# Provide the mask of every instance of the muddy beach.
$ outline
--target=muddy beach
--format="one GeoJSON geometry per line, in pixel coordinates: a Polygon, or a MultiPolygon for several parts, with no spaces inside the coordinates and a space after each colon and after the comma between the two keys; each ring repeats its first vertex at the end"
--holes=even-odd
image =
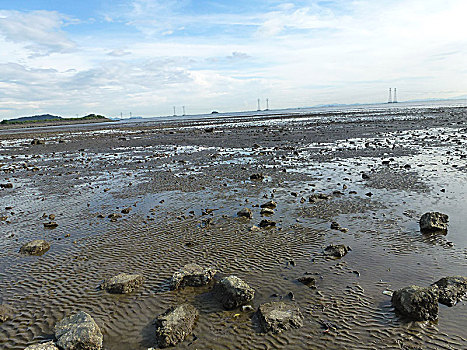
{"type": "Polygon", "coordinates": [[[0,184],[12,184],[0,189],[0,303],[9,309],[9,319],[0,324],[0,348],[17,350],[54,339],[54,326],[66,316],[82,310],[93,317],[103,334],[103,349],[119,350],[155,348],[155,319],[170,307],[188,303],[199,312],[192,334],[175,347],[182,349],[467,349],[467,301],[461,301],[451,307],[440,305],[436,321],[412,322],[393,310],[391,292],[410,285],[428,286],[445,276],[467,276],[467,109],[463,107],[368,111],[293,116],[289,115],[225,118],[201,120],[89,125],[79,128],[32,129],[0,133],[0,184]],[[302,326],[276,334],[262,330],[255,314],[260,304],[282,301],[298,306],[303,316],[302,326]],[[255,289],[251,307],[226,310],[212,292],[215,282],[233,274],[255,289]],[[170,290],[170,278],[178,270],[189,262],[212,267],[218,272],[207,285],[170,290]],[[115,294],[98,288],[103,280],[121,273],[144,275],[144,282],[127,294],[115,294]],[[436,210],[449,215],[448,234],[422,234],[418,223],[422,213],[436,210]],[[24,243],[43,239],[51,246],[41,255],[26,255],[19,252],[24,243]],[[326,247],[333,244],[351,248],[339,259],[326,254],[326,247]],[[248,215],[237,215],[244,207],[249,209],[248,215]]]}

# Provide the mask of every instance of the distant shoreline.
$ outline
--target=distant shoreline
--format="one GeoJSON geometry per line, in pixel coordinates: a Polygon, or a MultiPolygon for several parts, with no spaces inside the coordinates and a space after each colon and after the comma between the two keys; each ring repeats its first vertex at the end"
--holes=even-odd
{"type": "Polygon", "coordinates": [[[79,118],[75,119],[71,118],[64,119],[48,120],[40,121],[20,122],[14,123],[0,124],[0,130],[10,129],[27,128],[45,127],[52,126],[68,125],[79,124],[86,124],[108,122],[113,122],[115,121],[108,118],[102,117],[103,118],[89,119],[85,119],[79,118]]]}

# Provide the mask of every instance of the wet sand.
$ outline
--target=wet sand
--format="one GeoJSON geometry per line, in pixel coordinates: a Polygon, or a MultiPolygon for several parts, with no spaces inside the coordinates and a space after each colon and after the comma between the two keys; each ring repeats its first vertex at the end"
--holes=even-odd
{"type": "Polygon", "coordinates": [[[467,213],[467,114],[466,108],[435,108],[391,111],[323,114],[317,115],[218,119],[197,121],[86,126],[85,132],[75,128],[30,130],[1,134],[0,183],[12,182],[13,189],[0,189],[0,301],[14,310],[12,319],[0,325],[0,348],[21,349],[53,337],[53,325],[70,312],[82,310],[92,315],[104,333],[104,348],[113,350],[144,349],[154,346],[154,318],[170,306],[189,301],[201,311],[193,334],[176,349],[466,349],[467,303],[463,301],[450,308],[441,305],[437,322],[408,322],[394,313],[389,296],[382,293],[414,284],[424,286],[450,275],[467,275],[467,237],[464,226],[467,213]],[[304,327],[277,335],[260,333],[250,311],[224,311],[211,294],[211,286],[170,291],[167,284],[172,273],[190,262],[217,267],[220,277],[235,274],[257,290],[253,306],[270,301],[289,298],[290,291],[305,317],[304,327]],[[145,285],[129,295],[111,295],[97,288],[102,279],[123,272],[144,274],[145,285]],[[424,212],[437,210],[450,215],[450,227],[447,236],[426,236],[419,232],[418,219],[424,212]],[[273,198],[279,204],[270,219],[277,222],[275,229],[249,230],[262,220],[259,205],[273,198]],[[37,238],[51,242],[51,249],[43,256],[24,256],[18,252],[23,243],[37,238]],[[342,259],[326,259],[322,250],[329,244],[347,244],[353,249],[342,259]],[[295,280],[309,272],[317,278],[317,289],[311,289],[295,280]],[[56,215],[57,229],[44,229],[43,213],[56,215]],[[238,218],[236,212],[246,206],[253,210],[253,220],[238,218]],[[319,192],[332,197],[312,204],[308,198],[319,192]],[[106,216],[131,207],[131,212],[113,221],[106,216]],[[333,220],[349,230],[345,233],[329,228],[333,220]],[[266,175],[263,181],[249,180],[253,172],[266,175]],[[42,139],[46,144],[30,145],[33,139],[42,139]],[[323,321],[333,326],[324,330],[323,321]],[[204,209],[216,209],[205,216],[204,209]]]}

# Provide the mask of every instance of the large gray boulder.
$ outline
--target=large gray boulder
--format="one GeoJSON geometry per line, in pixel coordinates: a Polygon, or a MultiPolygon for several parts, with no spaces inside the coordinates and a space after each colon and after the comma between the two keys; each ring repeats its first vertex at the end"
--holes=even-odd
{"type": "Polygon", "coordinates": [[[293,328],[299,328],[303,326],[303,316],[298,306],[292,303],[276,302],[271,302],[260,305],[256,314],[261,327],[264,332],[269,332],[278,333],[293,328]]]}
{"type": "Polygon", "coordinates": [[[443,232],[447,232],[448,226],[448,215],[438,212],[429,212],[422,215],[419,222],[420,226],[420,230],[423,232],[433,232],[438,231],[443,232]]]}
{"type": "Polygon", "coordinates": [[[144,277],[138,274],[128,274],[123,273],[106,279],[101,283],[100,288],[110,293],[117,294],[124,294],[129,293],[136,289],[142,285],[144,281],[144,277]]]}
{"type": "Polygon", "coordinates": [[[158,347],[163,348],[175,345],[183,341],[186,337],[192,333],[198,314],[198,310],[190,304],[183,304],[176,307],[172,307],[165,311],[163,314],[159,315],[155,321],[156,331],[156,341],[158,347]]]}
{"type": "Polygon", "coordinates": [[[435,320],[438,316],[438,304],[439,292],[437,287],[421,287],[413,285],[401,289],[394,292],[391,300],[393,305],[397,311],[408,318],[416,321],[435,320]]]}
{"type": "Polygon", "coordinates": [[[433,284],[437,286],[439,290],[439,302],[445,305],[450,306],[454,305],[464,297],[467,293],[467,278],[460,276],[453,276],[449,277],[445,277],[441,279],[433,284]]]}
{"type": "Polygon", "coordinates": [[[55,335],[58,347],[64,350],[99,350],[102,348],[103,336],[98,326],[89,314],[81,311],[65,318],[56,324],[55,329],[55,335]]]}
{"type": "Polygon", "coordinates": [[[208,267],[202,267],[196,264],[187,264],[178,271],[174,273],[170,281],[170,288],[173,290],[187,286],[191,286],[196,287],[205,285],[209,283],[217,272],[215,269],[208,267]]]}
{"type": "Polygon", "coordinates": [[[25,350],[59,350],[59,349],[55,344],[53,341],[48,341],[50,342],[39,344],[31,345],[24,349],[25,350]]]}
{"type": "Polygon", "coordinates": [[[27,243],[23,245],[20,249],[20,253],[24,254],[33,255],[41,255],[48,251],[50,248],[50,244],[44,240],[39,239],[41,240],[35,240],[27,243]]]}
{"type": "Polygon", "coordinates": [[[216,297],[222,304],[224,308],[230,310],[246,304],[251,301],[254,297],[255,291],[245,282],[239,278],[235,276],[230,276],[222,279],[215,285],[213,291],[216,297]]]}

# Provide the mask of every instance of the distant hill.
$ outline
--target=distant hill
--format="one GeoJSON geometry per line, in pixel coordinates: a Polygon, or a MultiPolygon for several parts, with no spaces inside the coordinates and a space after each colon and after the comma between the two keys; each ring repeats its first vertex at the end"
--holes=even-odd
{"type": "Polygon", "coordinates": [[[52,123],[74,123],[98,121],[110,121],[109,119],[101,115],[91,114],[87,115],[83,117],[75,118],[62,118],[62,117],[49,114],[45,114],[43,115],[39,115],[26,117],[22,117],[13,119],[5,120],[1,120],[0,124],[5,125],[28,124],[52,123]]]}
{"type": "Polygon", "coordinates": [[[30,121],[32,122],[36,121],[53,120],[63,119],[62,117],[49,114],[45,114],[41,115],[38,115],[26,117],[22,117],[8,120],[10,122],[26,122],[30,121]]]}

